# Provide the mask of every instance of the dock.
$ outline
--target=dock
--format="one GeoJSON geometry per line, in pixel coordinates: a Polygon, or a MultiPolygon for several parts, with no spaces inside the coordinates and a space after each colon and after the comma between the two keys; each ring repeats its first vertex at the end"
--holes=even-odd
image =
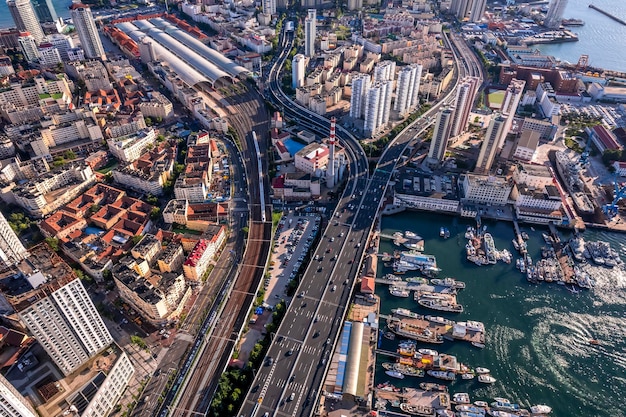
{"type": "Polygon", "coordinates": [[[602,9],[597,6],[590,4],[589,7],[590,8],[599,12],[604,15],[621,24],[626,26],[626,21],[616,16],[609,12],[602,9]]]}

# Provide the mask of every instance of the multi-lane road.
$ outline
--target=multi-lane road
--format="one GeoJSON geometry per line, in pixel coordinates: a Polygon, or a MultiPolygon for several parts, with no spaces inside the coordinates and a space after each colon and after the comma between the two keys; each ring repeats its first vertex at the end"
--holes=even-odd
{"type": "MultiPolygon", "coordinates": [[[[387,185],[397,162],[408,145],[432,124],[433,116],[455,96],[453,87],[443,99],[396,137],[383,154],[372,176],[368,180],[366,159],[357,141],[345,129],[337,128],[337,135],[352,157],[344,194],[341,198],[298,289],[298,297],[291,303],[269,349],[264,366],[258,372],[239,413],[240,416],[308,416],[312,414],[346,309],[355,277],[373,224],[387,185]]],[[[283,94],[278,85],[278,75],[293,41],[292,35],[283,33],[281,40],[283,51],[269,73],[269,91],[272,99],[284,112],[286,117],[297,119],[323,135],[328,125],[328,121],[291,101],[283,94]]],[[[454,45],[450,45],[458,64],[456,81],[466,75],[482,77],[481,68],[475,57],[464,44],[453,39],[454,45]]]]}

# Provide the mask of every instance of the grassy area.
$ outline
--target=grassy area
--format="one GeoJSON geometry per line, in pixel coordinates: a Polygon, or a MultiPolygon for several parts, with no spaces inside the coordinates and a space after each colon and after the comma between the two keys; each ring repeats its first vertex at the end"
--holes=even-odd
{"type": "Polygon", "coordinates": [[[491,107],[501,107],[505,95],[505,91],[497,90],[499,91],[495,91],[488,94],[488,105],[491,107]]]}
{"type": "Polygon", "coordinates": [[[118,164],[118,162],[117,160],[112,158],[105,166],[96,171],[104,175],[116,168],[117,168],[118,164]]]}
{"type": "Polygon", "coordinates": [[[582,153],[583,149],[576,140],[570,137],[566,137],[564,141],[566,146],[570,149],[571,149],[578,153],[582,153]]]}
{"type": "Polygon", "coordinates": [[[272,214],[272,227],[274,231],[277,227],[282,217],[283,213],[279,211],[274,211],[272,214]]]}

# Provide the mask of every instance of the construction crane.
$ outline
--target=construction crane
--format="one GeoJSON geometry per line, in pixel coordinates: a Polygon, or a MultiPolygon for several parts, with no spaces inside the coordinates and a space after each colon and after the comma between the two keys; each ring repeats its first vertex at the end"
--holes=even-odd
{"type": "Polygon", "coordinates": [[[614,216],[618,213],[618,202],[626,196],[626,184],[621,184],[617,182],[617,175],[613,183],[614,185],[614,197],[612,202],[603,206],[603,212],[610,218],[614,216]]]}

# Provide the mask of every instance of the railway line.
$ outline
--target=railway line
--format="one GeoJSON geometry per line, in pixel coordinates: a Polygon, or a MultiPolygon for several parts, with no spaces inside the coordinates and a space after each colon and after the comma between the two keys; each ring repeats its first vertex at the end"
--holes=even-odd
{"type": "Polygon", "coordinates": [[[175,381],[172,392],[163,403],[159,416],[190,416],[206,415],[221,374],[225,369],[246,321],[248,313],[263,277],[263,273],[271,246],[272,223],[265,220],[271,219],[271,206],[267,205],[269,185],[267,177],[266,142],[269,130],[269,115],[261,97],[254,89],[249,88],[242,94],[228,98],[230,114],[229,119],[239,138],[239,147],[246,170],[246,179],[248,184],[250,219],[247,245],[239,266],[232,280],[228,280],[219,295],[222,302],[219,308],[209,313],[182,369],[175,381]]]}

